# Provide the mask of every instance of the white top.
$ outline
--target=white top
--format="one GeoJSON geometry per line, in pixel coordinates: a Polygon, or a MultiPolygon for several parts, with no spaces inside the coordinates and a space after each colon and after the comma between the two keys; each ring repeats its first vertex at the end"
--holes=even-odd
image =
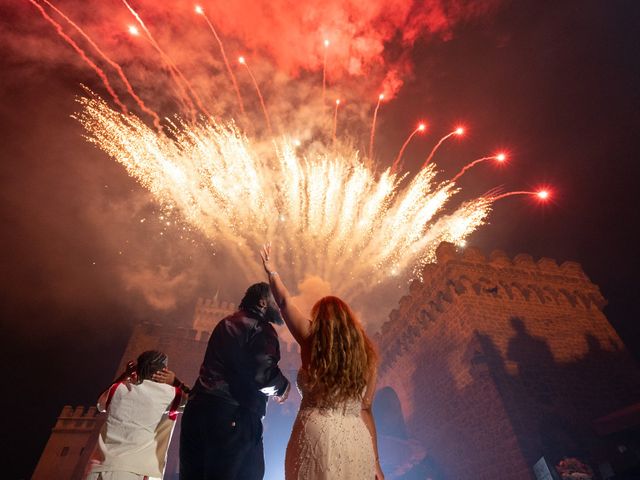
{"type": "Polygon", "coordinates": [[[170,410],[184,407],[187,397],[180,390],[170,385],[145,380],[139,384],[123,382],[107,390],[98,401],[98,410],[109,414],[101,430],[97,447],[90,462],[90,472],[125,471],[148,477],[162,477],[165,466],[167,451],[174,425],[175,413],[170,415],[170,410]]]}

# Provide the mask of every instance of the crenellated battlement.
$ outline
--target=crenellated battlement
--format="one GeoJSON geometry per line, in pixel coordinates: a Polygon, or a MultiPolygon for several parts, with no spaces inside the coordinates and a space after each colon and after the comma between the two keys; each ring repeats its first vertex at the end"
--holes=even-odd
{"type": "Polygon", "coordinates": [[[382,325],[378,340],[384,360],[391,361],[412,343],[428,326],[449,309],[464,306],[481,310],[542,311],[562,312],[566,315],[587,315],[590,310],[600,312],[606,303],[598,287],[591,282],[578,263],[566,261],[559,265],[554,259],[542,258],[536,261],[529,254],[519,254],[510,259],[502,250],[495,250],[487,257],[480,249],[471,247],[459,251],[452,243],[444,242],[437,247],[435,263],[425,265],[422,272],[423,281],[413,280],[409,286],[409,293],[400,299],[398,307],[391,312],[388,321],[382,325]]]}
{"type": "Polygon", "coordinates": [[[221,310],[226,311],[235,311],[236,306],[232,303],[218,300],[217,296],[210,299],[202,298],[198,298],[195,309],[196,314],[200,313],[203,314],[207,314],[221,310]]]}
{"type": "Polygon", "coordinates": [[[489,294],[507,300],[522,299],[530,301],[563,303],[567,302],[574,307],[582,306],[589,308],[594,305],[599,308],[603,308],[606,302],[600,293],[599,288],[590,281],[579,263],[566,261],[560,265],[553,259],[544,257],[536,261],[529,254],[518,254],[512,260],[501,250],[494,250],[488,258],[477,248],[468,248],[458,252],[452,243],[442,242],[436,251],[437,263],[426,265],[423,270],[423,282],[413,282],[410,286],[410,295],[431,293],[435,290],[440,290],[445,297],[448,293],[460,295],[470,288],[477,294],[489,294]]]}
{"type": "Polygon", "coordinates": [[[236,306],[229,302],[219,301],[216,294],[216,297],[209,299],[199,298],[197,301],[194,314],[192,328],[197,332],[201,332],[199,336],[203,337],[202,332],[211,332],[220,320],[234,312],[236,310],[236,306]]]}
{"type": "Polygon", "coordinates": [[[512,260],[503,250],[494,250],[487,258],[479,248],[473,247],[466,248],[461,251],[457,250],[454,244],[447,242],[442,242],[436,250],[437,265],[442,265],[450,262],[459,263],[471,263],[499,268],[508,268],[513,267],[533,273],[552,275],[560,275],[568,277],[589,280],[579,263],[570,261],[566,261],[559,265],[554,259],[543,257],[536,262],[531,255],[523,253],[516,255],[512,260]]]}
{"type": "Polygon", "coordinates": [[[65,405],[58,416],[56,423],[53,429],[54,432],[64,432],[83,433],[92,432],[96,425],[96,421],[101,421],[102,419],[96,407],[92,406],[85,410],[85,406],[80,406],[74,407],[70,405],[65,405]]]}

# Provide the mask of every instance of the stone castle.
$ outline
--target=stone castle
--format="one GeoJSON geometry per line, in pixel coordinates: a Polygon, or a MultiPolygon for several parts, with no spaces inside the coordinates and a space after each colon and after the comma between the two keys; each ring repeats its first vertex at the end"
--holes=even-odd
{"type": "MultiPolygon", "coordinates": [[[[415,280],[375,337],[380,355],[378,392],[374,405],[383,465],[388,479],[479,480],[558,478],[553,467],[564,457],[577,457],[592,466],[595,478],[610,478],[640,461],[640,369],[601,310],[607,303],[577,262],[558,263],[545,257],[536,262],[524,253],[511,259],[498,250],[487,258],[474,247],[458,252],[452,244],[442,243],[437,250],[437,261],[424,267],[422,283],[415,280]],[[534,471],[533,466],[542,458],[550,466],[549,477],[534,471]]],[[[199,300],[191,326],[142,324],[135,327],[117,371],[143,350],[158,349],[167,352],[171,368],[182,378],[192,380],[202,360],[210,330],[235,307],[215,300],[199,300]]],[[[32,478],[81,478],[103,419],[92,409],[65,407],[62,411],[32,478]]],[[[266,478],[284,478],[278,465],[299,400],[296,395],[284,410],[271,408],[265,420],[265,446],[276,451],[266,478]]],[[[283,345],[281,368],[293,380],[299,364],[299,350],[283,345]]],[[[172,442],[165,479],[178,478],[177,441],[172,442]]]]}

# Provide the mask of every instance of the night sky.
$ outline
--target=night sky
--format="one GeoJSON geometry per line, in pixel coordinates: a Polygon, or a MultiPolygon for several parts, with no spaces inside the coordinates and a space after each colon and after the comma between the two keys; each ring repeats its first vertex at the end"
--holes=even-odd
{"type": "MultiPolygon", "coordinates": [[[[4,455],[3,479],[29,478],[63,405],[91,405],[113,376],[133,325],[142,320],[164,322],[190,319],[197,297],[215,295],[237,303],[245,284],[233,275],[232,266],[206,248],[206,241],[195,236],[195,242],[159,235],[162,230],[152,198],[118,165],[85,141],[79,124],[70,117],[78,108],[74,100],[82,82],[102,92],[93,72],[72,58],[73,54],[28,2],[14,0],[0,4],[0,130],[1,312],[3,382],[2,411],[6,415],[0,441],[4,455]]],[[[391,37],[386,47],[404,59],[405,82],[395,99],[383,105],[380,113],[377,146],[380,159],[390,159],[419,119],[425,118],[441,134],[460,120],[470,129],[467,137],[443,147],[441,168],[452,175],[467,161],[503,147],[510,152],[509,166],[479,168],[461,186],[475,196],[498,184],[515,191],[549,185],[554,196],[545,206],[529,197],[515,197],[498,202],[487,226],[474,233],[468,242],[488,253],[499,247],[512,256],[521,253],[579,262],[610,303],[604,311],[636,358],[640,356],[638,257],[636,241],[640,152],[640,1],[562,1],[516,0],[503,2],[469,2],[488,6],[472,16],[451,13],[466,1],[441,1],[451,22],[440,33],[416,35],[409,46],[391,37]]],[[[406,168],[415,170],[437,137],[436,133],[414,141],[407,151],[406,168]]],[[[73,2],[59,2],[60,7],[73,12],[73,2]]],[[[297,62],[273,52],[276,61],[297,62]]],[[[230,24],[229,31],[241,38],[237,28],[230,24]]],[[[138,74],[148,84],[155,79],[138,74]]],[[[89,21],[86,13],[76,19],[89,21]]]]}

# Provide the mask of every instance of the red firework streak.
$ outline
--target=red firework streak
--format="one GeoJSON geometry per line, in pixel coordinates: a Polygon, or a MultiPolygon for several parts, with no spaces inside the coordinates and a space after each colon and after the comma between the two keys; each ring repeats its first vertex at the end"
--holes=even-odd
{"type": "Polygon", "coordinates": [[[115,102],[125,114],[128,114],[128,109],[120,100],[118,96],[112,87],[104,71],[95,64],[78,45],[74,40],[65,33],[61,25],[48,15],[44,9],[34,0],[29,0],[40,12],[44,19],[53,25],[59,36],[67,42],[78,54],[98,75],[115,102]]]}
{"type": "Polygon", "coordinates": [[[233,85],[241,112],[244,115],[245,112],[242,98],[237,82],[236,78],[232,70],[225,51],[223,44],[216,31],[212,23],[201,6],[197,5],[195,8],[196,13],[203,16],[217,42],[226,67],[229,76],[233,85]]]}
{"type": "Polygon", "coordinates": [[[42,0],[63,18],[81,34],[105,61],[115,69],[125,86],[128,92],[141,109],[143,111],[153,118],[154,126],[159,130],[161,130],[160,119],[156,112],[147,107],[140,97],[136,94],[126,76],[120,65],[107,56],[85,31],[52,3],[47,0],[42,0]]]}
{"type": "Polygon", "coordinates": [[[502,153],[493,156],[489,156],[476,159],[463,167],[450,182],[454,183],[467,171],[476,165],[485,161],[490,160],[495,160],[502,163],[506,160],[506,154],[502,153]]]}
{"type": "Polygon", "coordinates": [[[181,71],[173,61],[161,48],[152,35],[139,15],[129,4],[126,0],[122,0],[123,3],[134,17],[144,31],[150,43],[160,55],[169,69],[174,80],[179,85],[185,99],[190,106],[192,110],[195,110],[192,102],[187,93],[182,86],[181,82],[183,82],[188,92],[192,95],[201,111],[210,117],[210,114],[203,105],[199,97],[181,71]]]}
{"type": "Polygon", "coordinates": [[[370,136],[369,151],[369,158],[372,158],[375,131],[377,116],[381,101],[384,99],[384,94],[381,93],[378,97],[378,100],[374,111],[371,130],[370,136]]]}
{"type": "Polygon", "coordinates": [[[505,198],[512,196],[521,195],[537,196],[540,200],[545,201],[550,197],[550,192],[545,189],[535,191],[515,191],[487,197],[493,202],[505,198]]]}
{"type": "Polygon", "coordinates": [[[401,148],[391,168],[391,172],[395,172],[399,165],[403,154],[408,145],[413,137],[419,132],[423,132],[426,130],[426,126],[424,123],[420,123],[417,127],[407,138],[401,148]]]}
{"type": "Polygon", "coordinates": [[[270,119],[268,113],[263,97],[258,84],[255,78],[244,57],[240,56],[238,60],[240,64],[245,66],[248,73],[253,83],[260,101],[269,134],[271,136],[273,136],[270,119]]]}
{"type": "Polygon", "coordinates": [[[433,158],[436,152],[443,143],[449,138],[455,135],[460,136],[464,134],[464,127],[458,127],[453,131],[441,138],[432,150],[422,166],[423,169],[428,165],[433,158]]]}

